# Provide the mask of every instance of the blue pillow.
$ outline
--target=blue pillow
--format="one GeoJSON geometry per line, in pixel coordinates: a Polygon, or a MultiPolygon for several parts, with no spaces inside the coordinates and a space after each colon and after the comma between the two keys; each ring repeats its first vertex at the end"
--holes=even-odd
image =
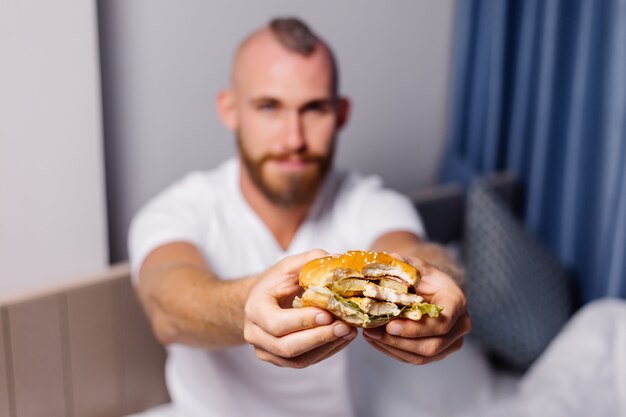
{"type": "Polygon", "coordinates": [[[477,340],[498,363],[512,370],[525,371],[542,352],[570,317],[574,306],[571,278],[559,260],[526,231],[506,204],[498,197],[485,180],[476,180],[468,192],[464,235],[463,256],[466,270],[468,307],[473,323],[472,337],[477,340]]]}

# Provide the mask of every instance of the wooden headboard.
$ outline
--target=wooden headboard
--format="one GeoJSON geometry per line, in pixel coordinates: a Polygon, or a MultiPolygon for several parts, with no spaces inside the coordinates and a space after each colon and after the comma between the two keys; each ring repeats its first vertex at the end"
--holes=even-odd
{"type": "Polygon", "coordinates": [[[130,282],[128,264],[114,265],[103,274],[53,288],[39,290],[35,293],[0,297],[0,417],[112,417],[126,415],[169,400],[163,379],[164,350],[155,340],[136,298],[130,282]]]}

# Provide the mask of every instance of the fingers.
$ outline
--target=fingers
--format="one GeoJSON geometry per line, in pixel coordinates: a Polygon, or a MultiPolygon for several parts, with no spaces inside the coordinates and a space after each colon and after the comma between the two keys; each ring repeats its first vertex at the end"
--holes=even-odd
{"type": "Polygon", "coordinates": [[[384,328],[388,334],[410,338],[419,338],[444,335],[450,332],[456,325],[459,320],[463,317],[463,324],[468,330],[471,329],[471,322],[467,314],[465,303],[465,298],[459,301],[437,302],[432,302],[444,306],[444,310],[440,312],[439,317],[433,318],[426,316],[417,321],[406,319],[398,319],[390,321],[384,328]]]}
{"type": "Polygon", "coordinates": [[[389,254],[394,258],[395,258],[404,262],[406,262],[406,261],[405,257],[396,252],[393,252],[389,254]]]}
{"type": "Polygon", "coordinates": [[[301,367],[308,366],[334,354],[340,350],[356,336],[357,330],[340,321],[333,322],[333,317],[329,312],[313,307],[306,307],[297,309],[283,308],[281,302],[288,298],[292,299],[300,288],[298,284],[298,273],[305,264],[314,259],[329,255],[324,250],[315,249],[304,253],[285,258],[264,273],[260,281],[250,292],[244,310],[244,322],[243,331],[245,340],[254,346],[258,357],[280,366],[301,367]]]}
{"type": "Polygon", "coordinates": [[[262,274],[262,279],[257,286],[257,291],[265,293],[271,297],[280,298],[294,293],[299,289],[298,276],[301,269],[308,262],[314,259],[328,255],[326,251],[319,249],[314,249],[303,253],[286,257],[262,274]]]}
{"type": "Polygon", "coordinates": [[[332,323],[334,319],[330,313],[324,310],[315,307],[291,308],[284,309],[277,306],[259,306],[251,304],[247,310],[246,314],[250,321],[262,329],[271,336],[278,337],[302,330],[314,328],[332,323]]]}
{"type": "Polygon", "coordinates": [[[432,265],[428,262],[420,258],[413,256],[406,256],[401,259],[413,266],[416,270],[417,269],[421,276],[429,275],[435,270],[432,265]]]}
{"type": "Polygon", "coordinates": [[[441,312],[439,317],[435,318],[425,317],[418,321],[406,319],[395,319],[389,322],[386,326],[372,329],[368,329],[364,332],[372,337],[380,338],[383,334],[387,334],[407,338],[420,338],[447,335],[453,330],[459,321],[467,334],[471,328],[471,322],[467,313],[460,313],[449,316],[444,316],[441,312]]]}
{"type": "Polygon", "coordinates": [[[382,343],[382,342],[365,338],[373,347],[381,352],[404,362],[416,365],[422,365],[440,360],[452,353],[459,350],[463,344],[463,339],[458,339],[446,349],[432,356],[426,356],[417,354],[393,347],[382,343]]]}
{"type": "Polygon", "coordinates": [[[255,348],[256,356],[260,359],[282,367],[288,367],[301,369],[317,363],[330,357],[343,349],[353,340],[357,333],[355,330],[348,338],[340,338],[334,341],[305,353],[294,357],[281,357],[261,348],[255,348]]]}
{"type": "Polygon", "coordinates": [[[274,336],[279,336],[303,329],[311,328],[320,325],[325,325],[332,322],[332,316],[324,310],[312,308],[290,309],[294,295],[302,290],[298,283],[297,273],[308,260],[325,255],[326,251],[315,249],[304,253],[288,257],[281,261],[264,273],[260,282],[251,290],[244,308],[245,320],[254,322],[274,336]]]}
{"type": "Polygon", "coordinates": [[[427,337],[417,337],[395,336],[387,332],[377,329],[371,329],[364,332],[364,336],[368,341],[375,342],[379,345],[384,345],[389,347],[425,357],[435,357],[448,349],[460,340],[468,333],[471,328],[471,324],[469,316],[465,315],[457,321],[452,329],[444,334],[427,337]]]}
{"type": "Polygon", "coordinates": [[[352,328],[339,320],[332,324],[295,332],[286,335],[281,337],[277,337],[267,333],[264,329],[253,323],[247,324],[244,329],[244,337],[247,342],[272,354],[278,356],[285,358],[293,358],[340,339],[347,340],[353,339],[357,332],[356,329],[352,328]]]}
{"type": "MultiPolygon", "coordinates": [[[[467,315],[467,301],[464,295],[457,285],[453,284],[451,286],[437,289],[436,292],[427,298],[428,302],[444,307],[437,318],[424,317],[421,321],[402,320],[393,321],[387,325],[387,330],[392,334],[401,335],[405,337],[422,337],[445,334],[454,326],[460,317],[467,315]],[[393,327],[399,329],[394,332],[393,327]]],[[[418,288],[418,294],[426,294],[418,288]]]]}

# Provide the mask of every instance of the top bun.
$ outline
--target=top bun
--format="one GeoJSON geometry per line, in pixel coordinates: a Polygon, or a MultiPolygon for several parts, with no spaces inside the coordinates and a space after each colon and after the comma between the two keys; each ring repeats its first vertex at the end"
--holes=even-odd
{"type": "Polygon", "coordinates": [[[339,256],[328,256],[315,259],[307,263],[300,272],[299,279],[300,285],[305,288],[312,286],[326,287],[335,281],[347,278],[373,278],[385,276],[393,276],[401,279],[410,285],[416,285],[420,278],[418,271],[412,266],[391,256],[385,252],[363,251],[349,251],[339,256]]]}

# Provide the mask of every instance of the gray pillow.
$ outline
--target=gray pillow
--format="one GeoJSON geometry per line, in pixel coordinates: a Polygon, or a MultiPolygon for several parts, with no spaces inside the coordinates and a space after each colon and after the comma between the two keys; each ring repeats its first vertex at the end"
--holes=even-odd
{"type": "Polygon", "coordinates": [[[466,270],[468,307],[473,323],[472,337],[477,340],[499,364],[517,371],[525,371],[541,353],[566,322],[573,311],[574,301],[570,277],[557,258],[538,242],[518,221],[508,206],[494,193],[485,180],[478,180],[472,184],[468,193],[464,237],[463,257],[466,270]]]}

